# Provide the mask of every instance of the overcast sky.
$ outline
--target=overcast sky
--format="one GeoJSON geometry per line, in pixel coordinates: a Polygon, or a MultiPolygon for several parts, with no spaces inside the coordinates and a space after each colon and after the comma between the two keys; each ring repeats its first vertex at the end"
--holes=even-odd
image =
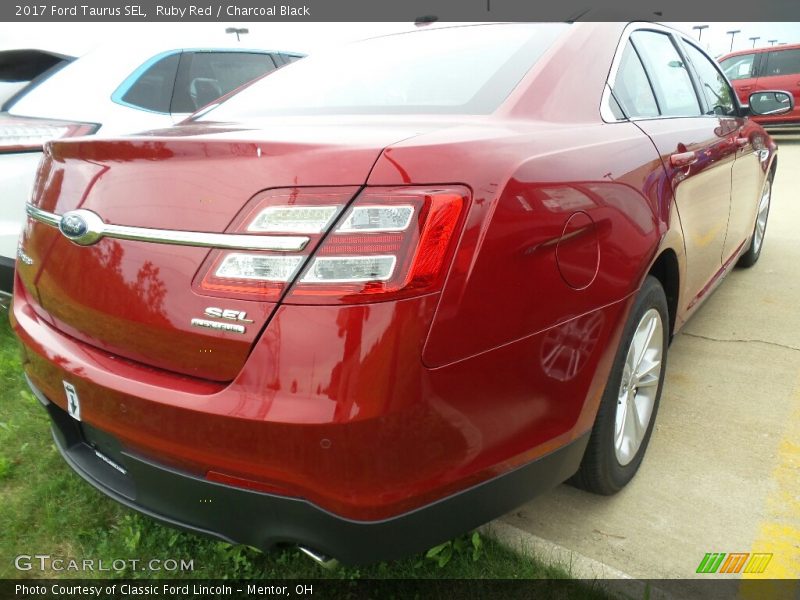
{"type": "Polygon", "coordinates": [[[0,23],[0,49],[28,47],[51,49],[66,54],[79,55],[102,43],[137,43],[144,40],[161,40],[164,46],[169,45],[169,40],[181,40],[176,45],[180,46],[187,40],[192,40],[210,45],[236,39],[230,34],[226,34],[225,29],[232,26],[248,28],[250,33],[241,36],[243,46],[293,50],[309,53],[325,46],[414,28],[411,23],[321,23],[317,22],[287,23],[261,23],[35,23],[0,23]]]}
{"type": "Polygon", "coordinates": [[[726,33],[727,31],[742,30],[734,36],[733,48],[734,51],[753,47],[753,41],[748,38],[757,36],[761,38],[755,41],[756,47],[770,46],[769,40],[777,39],[779,43],[800,43],[800,23],[786,23],[754,22],[750,23],[734,22],[721,22],[717,23],[669,23],[669,25],[687,32],[697,39],[699,32],[692,29],[693,26],[707,24],[709,28],[702,30],[701,45],[715,57],[730,52],[731,36],[726,33]]]}
{"type": "MultiPolygon", "coordinates": [[[[411,23],[275,23],[259,23],[15,23],[0,23],[0,48],[43,47],[69,54],[78,55],[103,42],[120,43],[125,40],[131,43],[141,39],[162,40],[190,38],[207,44],[219,43],[233,36],[224,33],[226,26],[246,26],[251,32],[243,37],[243,45],[301,51],[309,53],[329,45],[414,28],[411,23]]],[[[713,56],[729,52],[731,38],[725,31],[740,29],[734,40],[734,50],[753,47],[749,37],[759,36],[756,46],[768,46],[770,38],[789,43],[800,43],[800,23],[708,23],[709,27],[703,31],[701,43],[713,56]]],[[[697,32],[691,27],[701,23],[669,23],[697,37],[697,32]]]]}

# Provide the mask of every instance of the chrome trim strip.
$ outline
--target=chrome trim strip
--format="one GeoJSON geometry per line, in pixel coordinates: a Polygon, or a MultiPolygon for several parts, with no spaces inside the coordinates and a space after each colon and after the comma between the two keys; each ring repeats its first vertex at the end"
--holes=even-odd
{"type": "Polygon", "coordinates": [[[59,227],[61,219],[60,216],[41,210],[28,203],[26,205],[26,211],[28,215],[38,221],[54,227],[59,227]]]}
{"type": "MultiPolygon", "coordinates": [[[[304,236],[271,236],[236,234],[222,234],[186,231],[156,229],[125,226],[103,223],[98,232],[98,240],[103,237],[125,240],[174,245],[235,250],[254,250],[287,252],[300,251],[307,245],[310,239],[304,236]]],[[[39,209],[29,203],[25,205],[27,213],[32,219],[55,228],[59,228],[62,216],[39,209]]]]}

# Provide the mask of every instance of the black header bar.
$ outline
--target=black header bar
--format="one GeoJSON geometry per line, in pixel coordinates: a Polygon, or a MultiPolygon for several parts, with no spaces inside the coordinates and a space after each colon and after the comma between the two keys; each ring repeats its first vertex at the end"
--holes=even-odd
{"type": "Polygon", "coordinates": [[[331,21],[386,21],[409,22],[425,19],[453,22],[511,21],[563,21],[578,20],[601,21],[639,20],[654,21],[698,21],[711,22],[734,21],[800,21],[800,2],[796,0],[761,0],[755,1],[707,0],[562,0],[404,0],[391,1],[371,0],[277,0],[273,3],[260,0],[132,0],[128,2],[117,0],[8,0],[0,3],[0,20],[14,22],[166,22],[331,21]]]}

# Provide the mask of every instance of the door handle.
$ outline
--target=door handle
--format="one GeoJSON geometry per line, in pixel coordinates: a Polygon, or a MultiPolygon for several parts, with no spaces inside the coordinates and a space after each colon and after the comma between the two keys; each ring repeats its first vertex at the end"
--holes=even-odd
{"type": "Polygon", "coordinates": [[[754,85],[747,85],[745,86],[740,86],[739,90],[740,89],[742,91],[748,91],[753,89],[754,87],[754,85]]]}
{"type": "Polygon", "coordinates": [[[692,151],[678,153],[670,155],[670,165],[674,167],[685,167],[690,165],[696,162],[698,158],[696,152],[692,151]]]}

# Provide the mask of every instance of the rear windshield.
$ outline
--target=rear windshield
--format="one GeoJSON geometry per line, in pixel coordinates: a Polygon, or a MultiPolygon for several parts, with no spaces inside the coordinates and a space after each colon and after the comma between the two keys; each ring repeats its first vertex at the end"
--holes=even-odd
{"type": "Polygon", "coordinates": [[[410,114],[433,113],[456,114],[489,114],[497,108],[568,24],[513,24],[470,26],[423,30],[372,39],[313,55],[276,72],[250,86],[198,119],[212,121],[234,121],[270,115],[337,114],[410,114]]]}

